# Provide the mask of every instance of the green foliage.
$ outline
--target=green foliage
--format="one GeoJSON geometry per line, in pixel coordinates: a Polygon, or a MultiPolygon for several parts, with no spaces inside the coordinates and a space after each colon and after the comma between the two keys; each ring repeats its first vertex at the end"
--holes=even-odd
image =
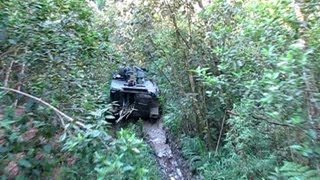
{"type": "Polygon", "coordinates": [[[308,166],[303,166],[303,165],[292,162],[289,162],[285,161],[283,166],[279,168],[276,168],[274,173],[271,173],[273,174],[269,176],[269,179],[299,179],[303,180],[308,179],[318,179],[319,177],[319,171],[315,170],[311,170],[308,166]]]}
{"type": "Polygon", "coordinates": [[[62,162],[66,160],[69,156],[60,152],[61,147],[57,140],[61,131],[55,126],[53,126],[51,118],[44,118],[45,112],[40,112],[36,113],[31,112],[21,115],[22,109],[15,109],[8,106],[5,110],[0,125],[0,143],[1,162],[0,164],[2,177],[13,178],[17,176],[21,178],[25,178],[28,177],[33,178],[50,176],[56,167],[62,162]]]}
{"type": "Polygon", "coordinates": [[[190,101],[192,101],[188,98],[179,99],[179,101],[175,100],[174,101],[170,100],[169,100],[165,102],[168,103],[165,107],[165,112],[163,117],[165,125],[165,126],[170,128],[171,132],[177,135],[181,134],[181,132],[183,132],[187,133],[188,130],[194,130],[195,126],[192,127],[192,125],[185,123],[184,119],[190,118],[189,109],[191,108],[190,101]]]}
{"type": "Polygon", "coordinates": [[[189,164],[191,168],[195,170],[203,166],[203,163],[202,158],[204,158],[206,154],[206,149],[203,141],[202,141],[198,138],[182,137],[181,141],[182,143],[182,152],[184,156],[188,161],[189,164]]]}
{"type": "Polygon", "coordinates": [[[98,173],[98,179],[112,178],[113,179],[151,179],[158,179],[159,174],[157,174],[156,163],[154,159],[150,156],[146,156],[150,150],[144,143],[133,134],[129,132],[121,129],[118,133],[117,139],[113,142],[111,147],[110,152],[115,152],[109,156],[104,153],[99,154],[95,152],[95,161],[96,165],[95,169],[98,173]]]}
{"type": "Polygon", "coordinates": [[[320,43],[320,6],[316,0],[299,2],[283,0],[265,1],[229,1],[215,0],[208,4],[204,1],[129,1],[113,2],[101,0],[89,1],[70,0],[64,1],[53,0],[27,1],[1,1],[0,24],[0,78],[10,87],[18,86],[24,91],[42,98],[85,124],[85,130],[72,123],[63,126],[64,130],[59,129],[52,112],[27,99],[1,92],[1,103],[8,105],[19,99],[19,105],[25,105],[26,116],[15,117],[16,106],[7,108],[0,123],[0,140],[5,139],[6,146],[0,150],[4,152],[0,166],[9,174],[17,175],[17,167],[21,176],[41,177],[57,171],[56,166],[63,165],[58,174],[63,178],[138,179],[159,177],[149,156],[149,148],[130,131],[140,132],[136,125],[119,132],[112,138],[108,133],[108,125],[104,122],[109,106],[105,104],[110,72],[119,61],[147,66],[155,81],[160,83],[162,94],[161,100],[164,105],[164,123],[175,135],[179,135],[183,153],[193,170],[204,179],[309,179],[319,176],[319,133],[320,43]],[[49,140],[58,137],[62,141],[57,147],[49,143],[39,144],[38,136],[49,140]],[[21,137],[36,132],[33,142],[24,142],[21,137]],[[36,161],[37,151],[46,158],[42,163],[36,161]],[[62,155],[61,148],[67,153],[62,155]],[[31,150],[22,150],[24,146],[31,150]]]}
{"type": "MultiPolygon", "coordinates": [[[[55,105],[65,103],[64,108],[78,109],[78,113],[83,108],[89,110],[94,109],[93,105],[88,102],[90,98],[95,98],[101,96],[104,88],[105,80],[109,77],[109,73],[105,73],[110,67],[111,62],[108,59],[108,43],[107,45],[109,31],[98,24],[95,20],[94,12],[88,6],[86,2],[82,1],[72,0],[63,2],[57,1],[25,1],[23,2],[11,0],[2,3],[5,8],[5,12],[8,19],[5,24],[7,27],[8,37],[3,50],[11,52],[7,56],[2,67],[9,64],[13,60],[20,64],[25,64],[25,70],[28,76],[23,78],[24,88],[34,95],[44,96],[50,96],[50,100],[55,105]],[[74,104],[79,104],[80,107],[74,107],[74,104]],[[102,89],[99,91],[94,91],[98,88],[102,89]]],[[[9,83],[12,85],[19,79],[13,77],[9,83]]]]}
{"type": "Polygon", "coordinates": [[[303,2],[281,1],[225,1],[217,0],[202,7],[203,1],[191,2],[173,1],[162,3],[151,1],[147,3],[136,2],[129,6],[136,11],[129,12],[132,16],[124,21],[130,26],[120,26],[119,37],[127,37],[118,42],[112,42],[117,45],[125,43],[123,54],[127,59],[148,65],[153,72],[157,72],[157,78],[161,84],[165,102],[165,125],[177,135],[182,134],[181,142],[184,154],[194,169],[206,179],[246,179],[265,178],[284,161],[292,161],[298,164],[309,161],[305,166],[311,169],[319,169],[318,153],[319,145],[318,131],[319,121],[319,57],[319,42],[317,42],[320,24],[319,4],[314,1],[303,2]],[[297,8],[300,8],[305,22],[301,22],[297,8]],[[215,146],[219,146],[214,157],[212,151],[215,146]],[[310,106],[317,110],[311,113],[310,106]],[[220,136],[220,144],[216,143],[220,136]],[[311,82],[312,86],[306,86],[311,82]],[[313,89],[311,94],[309,87],[313,89]]]}
{"type": "Polygon", "coordinates": [[[104,121],[105,116],[94,114],[94,123],[85,125],[85,130],[79,127],[75,124],[67,124],[64,132],[54,124],[51,119],[38,119],[42,117],[39,111],[35,114],[31,113],[27,113],[23,116],[17,117],[13,108],[7,108],[1,121],[0,126],[1,143],[0,152],[2,153],[0,166],[2,170],[3,177],[14,178],[12,177],[29,178],[40,178],[50,176],[71,179],[86,179],[91,178],[104,179],[108,178],[117,179],[146,179],[146,177],[154,179],[158,179],[159,175],[156,167],[156,163],[150,153],[150,148],[146,146],[143,141],[135,136],[135,134],[127,130],[120,130],[114,138],[107,133],[109,131],[108,123],[104,121]]]}
{"type": "MultiPolygon", "coordinates": [[[[277,159],[280,163],[284,155],[290,156],[282,150],[287,149],[290,144],[294,144],[299,139],[305,141],[314,141],[297,131],[306,120],[306,109],[302,108],[304,104],[303,88],[305,79],[301,70],[307,65],[311,63],[309,59],[313,49],[302,50],[299,43],[296,39],[298,28],[294,19],[294,10],[285,2],[277,2],[261,3],[248,2],[231,8],[237,8],[235,16],[235,24],[231,24],[235,31],[227,31],[223,30],[221,35],[216,32],[214,38],[222,38],[227,34],[228,39],[225,44],[218,45],[215,50],[220,60],[219,67],[224,73],[217,77],[205,73],[207,69],[196,69],[195,71],[204,84],[209,85],[210,93],[214,94],[212,98],[220,98],[220,104],[226,104],[228,109],[232,109],[232,113],[227,121],[228,129],[223,150],[229,153],[219,163],[233,162],[236,158],[236,164],[227,167],[241,167],[241,169],[229,169],[229,179],[241,176],[247,178],[267,175],[277,163],[277,159]],[[291,133],[286,135],[287,129],[273,124],[272,122],[284,123],[288,126],[297,128],[290,129],[291,133]],[[243,44],[249,45],[251,48],[244,48],[243,44]],[[232,108],[225,102],[232,102],[232,108]],[[248,19],[254,14],[255,18],[248,19]]],[[[207,12],[214,12],[218,5],[213,5],[207,12]]],[[[304,157],[312,158],[317,153],[313,153],[304,157]]],[[[309,149],[312,153],[316,149],[316,145],[309,149]]],[[[221,16],[211,15],[220,21],[221,16]]],[[[228,3],[221,3],[222,6],[228,6],[228,3]]]]}
{"type": "MultiPolygon", "coordinates": [[[[109,126],[105,119],[109,114],[110,105],[106,104],[108,93],[108,80],[114,68],[116,57],[109,44],[109,35],[111,30],[101,17],[101,11],[90,6],[87,1],[71,0],[64,1],[54,0],[38,0],[24,1],[11,0],[0,2],[0,8],[4,11],[0,11],[0,77],[2,82],[9,87],[19,88],[24,92],[34,95],[51,104],[75,119],[78,123],[66,121],[63,117],[57,116],[49,109],[28,98],[1,91],[0,122],[0,169],[1,178],[15,178],[42,179],[46,177],[51,177],[55,179],[142,179],[158,179],[159,175],[149,149],[143,141],[135,136],[132,130],[122,130],[112,138],[109,126]]],[[[100,10],[105,5],[105,1],[98,1],[100,10]]]]}
{"type": "Polygon", "coordinates": [[[104,138],[100,135],[107,137],[106,130],[92,130],[94,131],[79,134],[73,137],[67,138],[64,144],[63,150],[67,151],[75,156],[77,160],[72,167],[65,167],[61,175],[62,178],[78,179],[79,178],[89,178],[106,179],[110,178],[115,179],[144,179],[147,177],[155,179],[159,176],[158,171],[155,169],[156,163],[148,153],[150,151],[145,144],[132,133],[125,130],[120,130],[117,135],[116,139],[104,138]],[[110,141],[108,144],[102,143],[110,141]]]}

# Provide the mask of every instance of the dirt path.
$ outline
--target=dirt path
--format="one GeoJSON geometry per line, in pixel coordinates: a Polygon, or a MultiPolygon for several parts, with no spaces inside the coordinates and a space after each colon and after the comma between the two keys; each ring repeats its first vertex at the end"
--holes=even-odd
{"type": "Polygon", "coordinates": [[[182,168],[184,168],[177,162],[181,162],[181,157],[178,157],[173,153],[171,148],[167,140],[166,132],[165,131],[163,127],[162,121],[161,120],[156,123],[153,124],[147,121],[144,122],[143,127],[143,132],[145,136],[145,140],[146,139],[153,149],[157,158],[157,162],[159,163],[161,170],[164,176],[163,178],[165,179],[176,180],[182,180],[191,179],[190,176],[185,173],[182,172],[184,172],[182,168]]]}

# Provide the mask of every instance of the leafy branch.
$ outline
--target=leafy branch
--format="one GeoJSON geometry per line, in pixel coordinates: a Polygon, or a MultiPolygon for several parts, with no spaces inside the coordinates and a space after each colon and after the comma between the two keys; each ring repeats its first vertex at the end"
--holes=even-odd
{"type": "Polygon", "coordinates": [[[68,121],[71,122],[73,122],[83,128],[88,129],[84,124],[78,121],[76,121],[72,118],[61,111],[52,105],[48,103],[40,98],[34,96],[21,91],[9,88],[4,87],[0,87],[0,89],[1,89],[23,95],[35,100],[40,103],[48,107],[54,111],[54,112],[63,117],[68,121]]]}

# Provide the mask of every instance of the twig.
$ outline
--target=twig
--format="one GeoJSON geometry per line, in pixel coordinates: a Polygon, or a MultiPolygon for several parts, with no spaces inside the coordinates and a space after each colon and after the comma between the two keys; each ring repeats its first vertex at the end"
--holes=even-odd
{"type": "Polygon", "coordinates": [[[4,87],[7,87],[8,85],[9,78],[12,70],[12,68],[14,61],[11,61],[9,66],[7,70],[4,82],[4,87]]]}
{"type": "MultiPolygon", "coordinates": [[[[25,69],[25,63],[23,62],[21,67],[21,71],[19,76],[18,79],[18,85],[17,90],[20,91],[21,91],[22,81],[24,75],[25,69]]],[[[18,99],[16,99],[14,103],[14,107],[17,107],[18,103],[18,99]]]]}
{"type": "Polygon", "coordinates": [[[63,117],[59,114],[57,112],[57,115],[64,129],[67,130],[63,117]]]}
{"type": "Polygon", "coordinates": [[[1,55],[0,53],[0,59],[13,52],[14,52],[14,50],[18,47],[20,46],[13,46],[11,47],[10,47],[7,51],[2,53],[1,55]]]}
{"type": "MultiPolygon", "coordinates": [[[[54,111],[58,116],[61,121],[62,125],[63,125],[65,130],[67,131],[67,129],[63,120],[63,118],[67,119],[68,121],[73,122],[77,125],[89,131],[92,131],[92,129],[91,129],[84,124],[78,121],[75,121],[74,119],[62,112],[58,109],[50,104],[46,102],[41,99],[26,93],[13,89],[4,87],[0,87],[0,89],[1,89],[13,92],[20,94],[21,94],[37,101],[40,103],[45,105],[54,111]]],[[[105,147],[106,149],[110,148],[108,146],[102,138],[102,137],[99,136],[97,137],[105,147]]]]}
{"type": "Polygon", "coordinates": [[[120,122],[123,118],[128,118],[131,113],[135,110],[133,105],[132,105],[127,108],[129,109],[122,109],[119,114],[120,114],[120,116],[116,121],[116,123],[120,122]]]}
{"type": "MultiPolygon", "coordinates": [[[[10,64],[6,73],[6,76],[4,82],[4,86],[7,87],[8,87],[8,83],[9,79],[12,69],[13,63],[16,61],[12,60],[10,63],[10,64]]],[[[12,52],[14,52],[14,56],[17,56],[17,53],[19,49],[19,46],[15,46],[17,47],[8,48],[10,49],[6,52],[0,55],[0,60],[4,55],[8,54],[12,52]]]]}
{"type": "MultiPolygon", "coordinates": [[[[158,69],[164,76],[172,87],[176,87],[174,85],[168,77],[163,71],[158,64],[154,61],[152,61],[158,69]]],[[[157,46],[156,45],[150,36],[149,34],[147,37],[147,38],[154,48],[156,49],[157,46]]],[[[164,50],[160,48],[158,49],[161,51],[162,55],[166,57],[168,59],[165,55],[166,54],[164,50]]]]}
{"type": "Polygon", "coordinates": [[[89,128],[82,123],[78,121],[76,121],[72,118],[61,111],[55,107],[39,98],[29,94],[13,89],[5,87],[0,87],[0,89],[1,89],[13,92],[26,96],[39,102],[40,103],[45,105],[51,109],[56,113],[60,115],[70,122],[73,122],[81,127],[87,129],[91,129],[89,128]]]}
{"type": "MultiPolygon", "coordinates": [[[[255,119],[257,119],[262,120],[270,124],[277,125],[285,127],[295,128],[298,129],[303,129],[303,130],[305,129],[301,127],[296,125],[289,124],[276,122],[268,120],[266,117],[261,116],[252,114],[251,116],[255,119]]],[[[238,116],[240,115],[236,113],[229,110],[227,110],[228,113],[232,115],[238,116]]],[[[258,122],[257,120],[256,122],[258,122]]]]}
{"type": "Polygon", "coordinates": [[[187,41],[182,35],[180,32],[179,28],[178,27],[176,19],[175,14],[172,9],[170,5],[166,0],[165,2],[167,5],[170,11],[172,20],[173,23],[175,28],[176,34],[178,38],[180,37],[187,47],[189,50],[190,48],[189,43],[187,41]]]}
{"type": "Polygon", "coordinates": [[[240,115],[230,110],[226,110],[226,112],[232,115],[238,116],[240,115]]]}
{"type": "Polygon", "coordinates": [[[254,115],[252,115],[253,118],[262,120],[268,123],[281,126],[294,128],[298,128],[300,127],[290,124],[282,123],[271,121],[270,121],[266,118],[262,116],[254,115]]]}
{"type": "Polygon", "coordinates": [[[217,153],[219,146],[222,134],[224,126],[224,124],[226,117],[226,113],[228,112],[225,112],[223,118],[220,130],[219,137],[217,142],[215,151],[215,155],[217,155],[217,153]]]}

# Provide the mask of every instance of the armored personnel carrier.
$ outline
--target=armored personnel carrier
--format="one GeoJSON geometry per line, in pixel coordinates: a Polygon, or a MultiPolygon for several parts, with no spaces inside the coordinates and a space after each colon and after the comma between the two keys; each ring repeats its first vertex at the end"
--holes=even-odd
{"type": "Polygon", "coordinates": [[[142,68],[135,66],[127,67],[120,68],[117,72],[113,74],[110,91],[110,98],[113,103],[112,113],[116,118],[116,122],[126,119],[130,117],[135,118],[140,118],[154,122],[158,119],[160,115],[159,110],[159,96],[160,92],[158,87],[156,83],[146,78],[146,70],[142,68]]]}

